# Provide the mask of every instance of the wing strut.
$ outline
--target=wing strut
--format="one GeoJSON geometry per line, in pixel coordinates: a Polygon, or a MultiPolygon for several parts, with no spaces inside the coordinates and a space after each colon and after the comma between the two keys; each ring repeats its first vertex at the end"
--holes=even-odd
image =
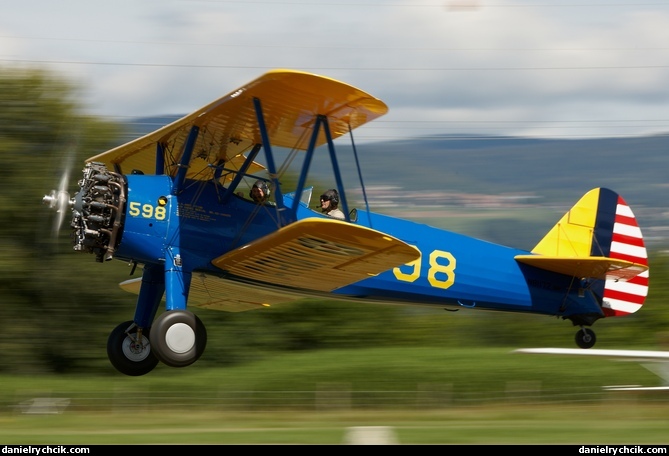
{"type": "Polygon", "coordinates": [[[314,127],[306,153],[295,194],[297,197],[293,201],[291,209],[295,214],[300,203],[300,196],[304,188],[314,152],[318,136],[322,127],[326,140],[335,177],[340,198],[340,203],[345,216],[346,221],[350,221],[350,217],[341,174],[338,164],[333,140],[326,115],[317,115],[314,127]]]}
{"type": "Polygon", "coordinates": [[[193,150],[200,130],[198,126],[194,125],[190,130],[178,167],[179,167],[175,178],[172,193],[177,196],[183,189],[184,184],[193,150]]]}
{"type": "Polygon", "coordinates": [[[295,193],[296,197],[293,201],[292,210],[296,213],[300,203],[300,197],[297,195],[302,195],[302,193],[306,184],[306,180],[313,156],[317,139],[321,125],[324,121],[324,116],[317,116],[305,157],[295,193]]]}
{"type": "Polygon", "coordinates": [[[341,173],[339,169],[334,146],[333,141],[327,119],[323,115],[324,128],[333,169],[339,194],[340,204],[345,215],[345,220],[350,222],[348,206],[343,184],[341,173]]]}
{"type": "MultiPolygon", "coordinates": [[[[353,152],[360,181],[360,183],[367,214],[370,214],[370,209],[362,174],[360,164],[358,158],[357,149],[355,143],[353,139],[353,134],[350,122],[348,126],[349,128],[349,135],[351,139],[351,143],[353,152]]],[[[371,218],[369,220],[369,227],[373,229],[371,218]]]]}
{"type": "Polygon", "coordinates": [[[222,203],[226,203],[235,190],[241,181],[246,175],[247,171],[253,162],[263,144],[255,144],[252,150],[243,164],[228,187],[222,198],[222,203]]]}
{"type": "Polygon", "coordinates": [[[157,148],[156,153],[156,158],[155,171],[156,175],[163,175],[165,172],[165,146],[162,142],[158,142],[156,148],[157,148]]]}
{"type": "Polygon", "coordinates": [[[264,118],[260,99],[254,96],[253,101],[259,129],[261,134],[270,177],[275,191],[275,202],[277,206],[277,211],[280,225],[284,226],[296,220],[296,211],[288,212],[284,203],[273,155],[271,145],[264,118]]]}

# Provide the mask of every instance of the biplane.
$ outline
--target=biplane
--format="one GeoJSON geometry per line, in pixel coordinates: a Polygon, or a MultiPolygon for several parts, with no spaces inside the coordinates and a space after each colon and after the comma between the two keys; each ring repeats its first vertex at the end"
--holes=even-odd
{"type": "Polygon", "coordinates": [[[43,202],[58,212],[59,221],[70,209],[73,250],[94,255],[97,262],[119,259],[133,265],[131,279],[120,282],[120,288],[137,295],[133,319],[120,323],[108,337],[107,353],[112,365],[123,374],[137,376],[150,372],[160,362],[173,367],[188,367],[202,356],[208,339],[205,325],[190,307],[236,312],[260,309],[306,298],[324,297],[353,301],[534,313],[560,317],[579,327],[575,341],[582,349],[594,346],[595,334],[589,327],[600,318],[630,314],[641,308],[648,291],[648,263],[643,238],[632,211],[618,194],[607,188],[595,188],[584,195],[530,251],[508,247],[369,210],[366,195],[364,207],[350,207],[334,141],[388,112],[387,104],[360,89],[330,78],[300,71],[272,70],[196,111],[153,132],[86,160],[76,193],[71,198],[65,184],[43,197],[43,202]],[[308,177],[315,155],[329,157],[345,220],[334,220],[313,207],[308,177]],[[266,184],[273,198],[259,203],[248,197],[248,186],[259,179],[266,184]],[[281,179],[288,163],[299,157],[294,188],[286,188],[281,179]],[[277,150],[289,151],[281,163],[277,150]],[[134,278],[137,265],[142,273],[134,278]]]}

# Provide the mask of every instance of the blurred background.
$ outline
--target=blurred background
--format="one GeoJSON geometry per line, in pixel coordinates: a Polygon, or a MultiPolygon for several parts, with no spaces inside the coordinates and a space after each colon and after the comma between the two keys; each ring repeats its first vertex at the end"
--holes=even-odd
{"type": "MultiPolygon", "coordinates": [[[[238,2],[175,2],[170,7],[152,2],[131,8],[125,1],[107,11],[84,6],[59,23],[47,8],[22,15],[24,4],[0,21],[0,201],[0,374],[4,387],[0,398],[11,411],[35,397],[68,398],[68,410],[111,410],[124,401],[159,407],[217,406],[236,409],[437,407],[509,401],[601,401],[610,398],[600,386],[617,382],[657,384],[659,379],[635,364],[509,355],[510,349],[531,346],[573,346],[574,327],[556,318],[319,301],[235,314],[195,309],[208,328],[207,352],[194,366],[181,370],[161,366],[144,379],[121,378],[106,359],[106,341],[111,330],[134,313],[134,297],[119,290],[118,283],[129,278],[131,267],[120,262],[98,263],[72,251],[67,224],[54,233],[54,216],[40,201],[66,175],[72,190],[84,160],[161,126],[204,105],[273,67],[301,68],[349,81],[388,102],[392,113],[360,133],[360,158],[371,209],[521,248],[531,248],[573,203],[588,189],[606,185],[623,195],[637,216],[649,250],[651,291],[642,310],[630,316],[597,322],[598,348],[669,349],[668,265],[669,185],[666,180],[669,119],[666,79],[668,6],[664,5],[609,5],[597,2],[584,6],[522,2],[507,5],[470,2],[339,5],[316,1],[297,5],[268,1],[267,11],[250,13],[238,2]],[[249,17],[267,22],[271,11],[282,12],[265,31],[249,17]],[[119,34],[121,20],[133,25],[126,37],[119,34]],[[116,17],[113,29],[101,18],[116,17]],[[197,3],[197,13],[185,10],[197,3]]],[[[362,206],[359,182],[345,183],[362,206]]],[[[667,402],[662,393],[643,397],[643,401],[667,402]]],[[[357,178],[352,163],[343,163],[345,174],[357,178]]]]}
{"type": "MultiPolygon", "coordinates": [[[[1,216],[2,316],[2,372],[46,372],[107,371],[108,367],[104,354],[105,337],[115,324],[132,316],[134,297],[119,290],[118,283],[128,277],[132,268],[122,262],[98,263],[72,250],[67,222],[59,232],[54,232],[55,215],[40,201],[69,172],[70,188],[75,187],[79,167],[86,158],[115,146],[133,127],[83,115],[70,86],[47,72],[4,70],[1,75],[0,95],[3,101],[1,146],[4,162],[1,216]]],[[[217,327],[203,364],[228,365],[267,351],[289,351],[405,345],[470,346],[512,346],[564,343],[567,323],[552,322],[538,339],[534,317],[489,315],[463,311],[453,315],[437,310],[322,302],[317,305],[296,305],[265,311],[233,314],[205,311],[209,327],[217,327]]],[[[413,191],[376,193],[369,195],[372,209],[380,201],[381,208],[405,217],[428,212],[431,223],[457,227],[461,232],[477,231],[491,241],[531,247],[541,236],[542,224],[523,221],[521,217],[541,210],[537,203],[503,205],[493,195],[474,204],[468,198],[451,198],[441,206],[434,203],[427,207],[418,194],[420,184],[388,170],[384,178],[413,191]],[[519,214],[517,223],[509,222],[515,212],[519,214]]],[[[644,308],[630,317],[602,321],[607,333],[601,342],[652,346],[661,344],[666,337],[669,314],[665,305],[667,257],[662,239],[649,241],[652,287],[644,308]]],[[[540,213],[547,230],[559,217],[560,202],[566,207],[571,203],[550,195],[557,207],[540,213]]],[[[379,143],[365,146],[365,150],[384,150],[388,157],[396,146],[379,143]]],[[[559,194],[546,178],[532,185],[544,187],[546,195],[559,194]]],[[[521,171],[524,182],[533,181],[531,172],[521,171]]],[[[520,170],[529,166],[519,160],[515,167],[520,170]]],[[[453,184],[442,183],[441,189],[447,191],[453,184]]],[[[606,153],[599,151],[599,156],[606,161],[606,153]]],[[[651,184],[647,181],[637,184],[641,187],[651,184]]],[[[421,190],[429,193],[431,184],[421,190]]]]}

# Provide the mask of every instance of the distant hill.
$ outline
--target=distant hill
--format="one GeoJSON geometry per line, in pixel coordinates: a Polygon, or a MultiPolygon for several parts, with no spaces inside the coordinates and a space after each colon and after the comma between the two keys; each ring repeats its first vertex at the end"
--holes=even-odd
{"type": "MultiPolygon", "coordinates": [[[[372,210],[409,218],[450,229],[456,227],[469,234],[523,248],[531,248],[568,208],[587,191],[596,187],[608,187],[620,193],[634,211],[649,246],[664,246],[669,243],[669,134],[653,136],[593,139],[531,139],[518,137],[458,136],[444,136],[362,144],[353,149],[345,136],[336,141],[346,188],[352,190],[360,186],[353,150],[357,155],[372,210]],[[461,213],[474,222],[461,223],[453,219],[455,213],[461,213]],[[445,215],[436,209],[443,207],[451,208],[445,215]],[[543,211],[551,209],[553,218],[543,211]],[[454,212],[453,207],[466,210],[454,212]],[[531,213],[537,213],[536,221],[531,213]]],[[[181,117],[176,115],[137,119],[129,125],[134,135],[140,136],[181,117]]],[[[316,160],[311,168],[321,182],[334,182],[328,166],[318,166],[316,160]]]]}

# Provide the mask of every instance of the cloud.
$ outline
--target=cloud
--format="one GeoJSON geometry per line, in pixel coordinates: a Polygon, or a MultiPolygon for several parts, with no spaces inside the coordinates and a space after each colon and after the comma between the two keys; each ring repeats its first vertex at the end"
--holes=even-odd
{"type": "Polygon", "coordinates": [[[482,134],[516,134],[567,137],[657,133],[669,130],[666,48],[669,37],[669,5],[590,3],[586,5],[521,1],[505,4],[479,1],[342,3],[323,0],[242,2],[184,1],[116,2],[112,4],[70,0],[63,5],[27,0],[8,9],[0,20],[0,65],[46,65],[86,85],[86,105],[96,114],[129,117],[190,112],[274,68],[290,68],[315,72],[350,83],[384,100],[391,109],[377,129],[364,129],[369,136],[407,136],[440,130],[482,134]]]}

